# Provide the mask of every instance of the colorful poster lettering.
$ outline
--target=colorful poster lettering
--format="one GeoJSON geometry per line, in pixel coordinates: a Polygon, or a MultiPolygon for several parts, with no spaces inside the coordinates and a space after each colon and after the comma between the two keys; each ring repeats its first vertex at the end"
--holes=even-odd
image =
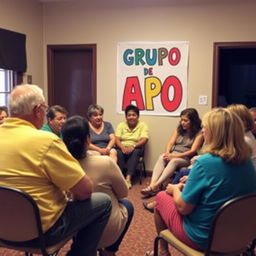
{"type": "Polygon", "coordinates": [[[117,56],[117,112],[122,114],[127,105],[134,104],[140,109],[140,113],[144,115],[161,115],[178,116],[182,110],[187,107],[187,83],[188,61],[188,51],[189,45],[187,41],[173,41],[169,42],[122,42],[118,43],[117,56]]]}

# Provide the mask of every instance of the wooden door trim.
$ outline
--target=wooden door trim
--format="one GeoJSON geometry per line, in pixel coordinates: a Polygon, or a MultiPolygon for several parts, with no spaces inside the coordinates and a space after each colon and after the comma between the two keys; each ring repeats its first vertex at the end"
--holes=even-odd
{"type": "Polygon", "coordinates": [[[54,102],[53,103],[54,95],[54,91],[53,87],[54,83],[53,81],[54,75],[53,70],[54,62],[53,64],[54,51],[59,50],[91,50],[92,52],[92,87],[90,87],[95,89],[92,92],[92,102],[96,103],[97,88],[96,83],[96,44],[79,44],[77,45],[74,44],[70,45],[47,45],[47,68],[48,88],[48,104],[53,106],[54,102]]]}
{"type": "Polygon", "coordinates": [[[256,48],[256,42],[215,42],[214,44],[213,63],[213,77],[212,96],[212,107],[216,107],[218,103],[218,95],[219,83],[218,85],[219,77],[220,55],[220,51],[223,49],[227,49],[246,48],[256,48]]]}

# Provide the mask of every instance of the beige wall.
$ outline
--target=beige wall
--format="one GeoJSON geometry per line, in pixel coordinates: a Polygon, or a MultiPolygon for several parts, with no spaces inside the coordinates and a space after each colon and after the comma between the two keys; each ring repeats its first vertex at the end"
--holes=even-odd
{"type": "MultiPolygon", "coordinates": [[[[45,44],[60,44],[97,43],[97,102],[105,107],[105,119],[111,121],[115,127],[124,117],[115,113],[116,89],[116,61],[117,43],[123,41],[151,40],[149,41],[188,40],[190,45],[189,64],[188,97],[188,106],[197,108],[202,116],[211,107],[212,75],[213,51],[213,42],[236,41],[256,41],[256,32],[255,28],[256,18],[255,14],[256,6],[255,1],[177,1],[177,4],[167,5],[168,1],[158,0],[154,6],[153,1],[146,1],[138,0],[133,4],[129,1],[122,1],[124,7],[115,4],[121,1],[93,1],[95,6],[90,6],[83,1],[74,1],[61,3],[48,3],[44,5],[45,39],[45,44]],[[198,95],[207,95],[209,99],[209,106],[198,106],[198,95]],[[99,5],[100,2],[105,6],[99,5]],[[146,3],[150,3],[147,7],[146,3]]],[[[154,164],[159,154],[162,153],[172,130],[176,127],[179,118],[150,116],[141,116],[148,124],[150,128],[150,140],[146,156],[147,168],[152,170],[154,164]]]]}
{"type": "MultiPolygon", "coordinates": [[[[46,44],[88,44],[97,43],[97,103],[105,107],[105,119],[111,121],[114,127],[124,119],[123,115],[116,114],[116,59],[117,43],[124,41],[152,41],[187,40],[190,44],[188,79],[188,106],[197,108],[201,116],[210,109],[211,103],[212,80],[213,42],[240,41],[256,41],[256,32],[255,28],[256,20],[255,12],[256,4],[255,0],[171,0],[137,0],[133,2],[129,0],[110,0],[106,1],[100,0],[76,0],[52,3],[48,2],[43,4],[43,15],[40,17],[40,7],[35,0],[0,0],[1,5],[0,12],[0,25],[29,35],[28,53],[29,59],[29,72],[33,75],[34,81],[42,85],[42,71],[44,80],[44,86],[47,87],[46,58],[46,44]],[[13,21],[11,13],[3,19],[2,15],[3,7],[2,2],[6,4],[10,2],[15,3],[13,21]],[[198,95],[208,95],[208,106],[198,106],[198,95]],[[44,68],[41,68],[41,56],[42,52],[44,57],[44,68]],[[40,28],[42,21],[43,16],[43,28],[40,34],[40,28]],[[35,53],[39,56],[37,60],[35,53]]],[[[163,151],[170,134],[177,124],[179,119],[173,117],[141,116],[148,124],[150,128],[150,139],[146,154],[147,168],[151,170],[159,154],[163,151]]]]}
{"type": "Polygon", "coordinates": [[[0,27],[6,29],[21,33],[26,34],[27,65],[27,74],[32,75],[33,83],[43,86],[43,39],[42,28],[43,22],[42,9],[42,5],[38,2],[34,0],[0,0],[0,27]]]}

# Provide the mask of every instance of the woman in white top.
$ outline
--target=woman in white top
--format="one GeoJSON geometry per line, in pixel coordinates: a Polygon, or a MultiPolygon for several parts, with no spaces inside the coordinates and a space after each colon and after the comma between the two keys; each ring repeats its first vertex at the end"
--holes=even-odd
{"type": "Polygon", "coordinates": [[[251,115],[249,110],[245,105],[241,104],[233,104],[228,106],[228,109],[235,113],[239,116],[243,123],[245,131],[245,133],[244,135],[246,143],[252,148],[252,153],[251,158],[254,166],[256,169],[256,140],[252,132],[252,131],[254,128],[254,123],[251,115]]]}
{"type": "Polygon", "coordinates": [[[117,251],[122,240],[125,234],[128,229],[133,216],[133,206],[131,202],[123,198],[128,195],[128,186],[117,164],[108,156],[97,155],[88,153],[87,149],[90,142],[90,134],[88,122],[82,116],[74,116],[69,118],[63,126],[62,131],[63,140],[71,154],[78,160],[88,176],[92,179],[94,186],[94,192],[103,192],[109,195],[112,200],[112,212],[99,243],[98,248],[104,248],[100,253],[101,256],[114,256],[117,251]]]}

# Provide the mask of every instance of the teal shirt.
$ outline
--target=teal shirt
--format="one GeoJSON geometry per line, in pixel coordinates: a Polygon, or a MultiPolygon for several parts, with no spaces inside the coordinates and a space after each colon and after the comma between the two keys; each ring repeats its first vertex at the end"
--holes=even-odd
{"type": "Polygon", "coordinates": [[[182,199],[188,203],[195,205],[195,207],[190,214],[183,216],[183,225],[186,233],[191,240],[202,248],[206,248],[208,239],[209,229],[216,212],[221,205],[232,198],[254,192],[256,192],[256,172],[250,159],[246,163],[238,165],[230,164],[226,163],[219,157],[208,154],[204,154],[197,159],[193,166],[186,184],[182,193],[182,199]]]}
{"type": "Polygon", "coordinates": [[[49,125],[48,123],[47,123],[43,125],[41,129],[42,130],[50,132],[55,134],[59,137],[62,138],[62,137],[61,133],[60,135],[58,135],[55,133],[53,131],[49,125]]]}

